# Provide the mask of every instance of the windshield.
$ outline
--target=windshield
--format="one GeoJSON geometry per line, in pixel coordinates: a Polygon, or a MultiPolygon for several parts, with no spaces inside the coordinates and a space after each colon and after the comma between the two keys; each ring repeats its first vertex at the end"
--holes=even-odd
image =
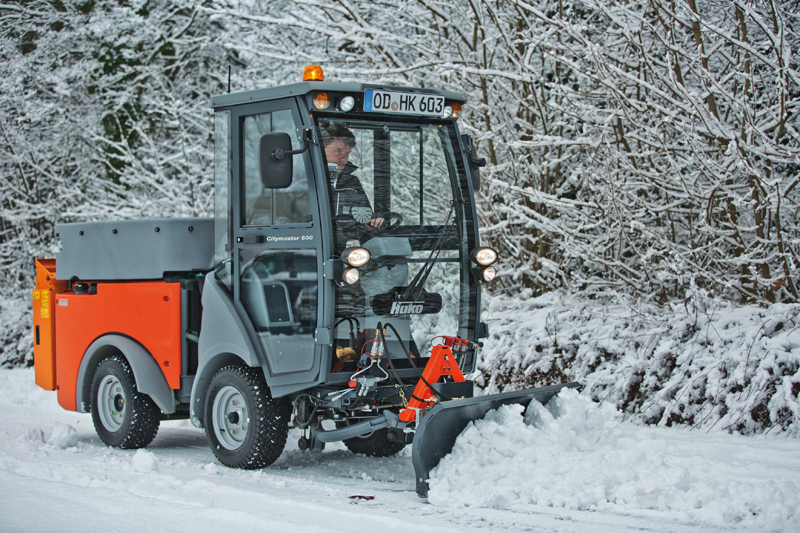
{"type": "MultiPolygon", "coordinates": [[[[451,126],[434,124],[383,123],[320,119],[317,124],[327,169],[329,197],[334,218],[334,236],[337,255],[349,247],[362,246],[371,252],[371,260],[360,269],[360,282],[336,288],[336,347],[340,358],[354,350],[358,356],[364,343],[373,339],[377,323],[391,323],[408,349],[418,358],[429,355],[431,339],[438,335],[459,335],[460,288],[463,275],[462,259],[465,255],[465,227],[456,160],[455,133],[451,126]],[[429,274],[417,276],[422,268],[429,274]]],[[[392,330],[385,333],[391,357],[406,359],[392,330]]],[[[343,372],[348,368],[346,363],[337,363],[343,372]]]]}

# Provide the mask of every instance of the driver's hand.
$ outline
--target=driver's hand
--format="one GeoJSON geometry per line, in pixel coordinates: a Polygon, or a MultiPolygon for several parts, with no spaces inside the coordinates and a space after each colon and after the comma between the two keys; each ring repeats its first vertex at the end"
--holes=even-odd
{"type": "Polygon", "coordinates": [[[380,228],[384,222],[384,218],[378,217],[365,222],[365,226],[369,229],[376,228],[380,228]]]}

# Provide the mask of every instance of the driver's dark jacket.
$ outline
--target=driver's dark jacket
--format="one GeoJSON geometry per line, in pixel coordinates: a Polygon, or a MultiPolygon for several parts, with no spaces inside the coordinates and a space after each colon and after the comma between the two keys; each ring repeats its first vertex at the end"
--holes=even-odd
{"type": "Polygon", "coordinates": [[[329,182],[331,189],[331,208],[334,215],[337,237],[336,248],[342,250],[346,245],[347,240],[356,239],[363,243],[367,230],[364,223],[374,218],[372,207],[360,181],[353,173],[358,167],[348,161],[341,173],[329,173],[329,182]]]}

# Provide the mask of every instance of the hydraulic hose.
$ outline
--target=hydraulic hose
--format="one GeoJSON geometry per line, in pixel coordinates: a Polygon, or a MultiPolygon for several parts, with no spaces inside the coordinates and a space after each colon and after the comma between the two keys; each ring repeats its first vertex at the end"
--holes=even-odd
{"type": "MultiPolygon", "coordinates": [[[[394,326],[390,323],[388,323],[384,326],[391,329],[395,334],[407,359],[425,385],[429,388],[434,395],[440,398],[440,400],[446,401],[453,400],[451,398],[435,390],[435,389],[425,378],[414,362],[410,354],[406,348],[401,336],[394,326]]],[[[422,402],[427,401],[416,397],[412,395],[415,399],[422,402]]],[[[395,369],[391,361],[390,356],[388,359],[393,370],[395,369]]],[[[380,328],[379,331],[381,336],[383,339],[383,332],[380,328]]],[[[385,338],[383,342],[385,347],[386,345],[385,338]]],[[[388,355],[388,347],[387,349],[387,357],[388,355]]]]}
{"type": "Polygon", "coordinates": [[[428,258],[414,278],[400,295],[400,300],[408,300],[406,299],[416,300],[422,292],[426,281],[431,272],[444,244],[445,240],[449,237],[451,227],[449,223],[452,216],[456,208],[456,202],[460,203],[464,201],[460,199],[454,199],[451,203],[451,208],[446,218],[445,223],[434,245],[428,258]]]}
{"type": "MultiPolygon", "coordinates": [[[[399,375],[393,363],[389,352],[388,347],[383,330],[384,328],[382,324],[379,321],[376,326],[380,342],[383,345],[388,364],[392,372],[392,375],[394,379],[405,394],[419,401],[423,401],[415,396],[405,385],[399,375]]],[[[405,346],[400,338],[401,347],[405,350],[405,346]]],[[[388,322],[386,326],[394,328],[388,322]]]]}

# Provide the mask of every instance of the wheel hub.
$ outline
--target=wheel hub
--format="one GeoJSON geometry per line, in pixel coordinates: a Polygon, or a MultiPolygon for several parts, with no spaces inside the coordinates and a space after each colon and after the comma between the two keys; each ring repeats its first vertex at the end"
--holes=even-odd
{"type": "Polygon", "coordinates": [[[236,450],[242,445],[247,435],[249,424],[249,417],[243,396],[239,390],[232,386],[224,386],[215,396],[212,408],[212,421],[215,434],[221,445],[228,450],[236,450]]]}
{"type": "Polygon", "coordinates": [[[109,374],[103,378],[99,387],[96,402],[96,406],[101,422],[106,429],[111,432],[115,432],[119,430],[124,420],[126,398],[124,389],[120,381],[116,376],[109,374]]]}

